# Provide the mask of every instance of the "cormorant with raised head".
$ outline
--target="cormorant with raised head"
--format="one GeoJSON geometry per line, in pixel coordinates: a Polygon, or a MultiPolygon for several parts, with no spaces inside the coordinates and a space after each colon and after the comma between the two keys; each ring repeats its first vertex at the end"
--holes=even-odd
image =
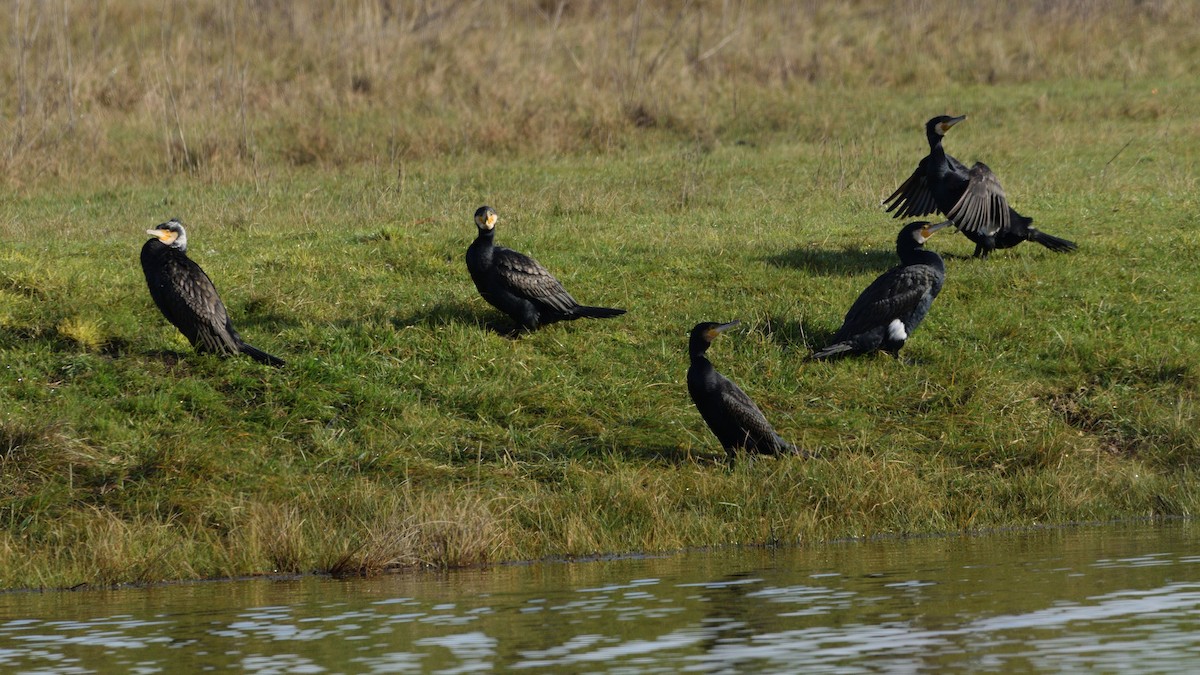
{"type": "Polygon", "coordinates": [[[585,317],[592,318],[607,318],[624,314],[625,310],[580,305],[551,273],[533,258],[516,251],[494,244],[494,229],[499,216],[489,206],[482,206],[473,215],[479,233],[466,252],[466,264],[471,277],[481,296],[489,303],[509,316],[526,330],[534,330],[546,324],[585,317]]]}
{"type": "Polygon", "coordinates": [[[937,253],[924,248],[924,243],[936,231],[953,223],[946,221],[934,225],[920,221],[906,225],[897,236],[896,247],[901,263],[878,277],[861,293],[847,313],[842,325],[832,338],[832,343],[811,355],[812,359],[825,359],[848,355],[883,351],[898,357],[898,352],[914,329],[920,324],[942,287],[944,279],[944,263],[937,253]]]}
{"type": "Polygon", "coordinates": [[[1024,241],[1033,241],[1057,252],[1068,252],[1077,249],[1076,243],[1038,231],[1032,225],[1033,219],[1022,215],[1010,207],[1000,183],[987,165],[977,161],[970,169],[943,150],[942,141],[945,133],[956,124],[966,119],[966,115],[956,117],[944,116],[934,117],[926,123],[926,132],[931,151],[921,161],[913,174],[882,202],[895,217],[923,217],[936,211],[943,214],[976,245],[974,256],[986,259],[992,250],[1010,248],[1024,241]]]}
{"type": "Polygon", "coordinates": [[[725,324],[706,322],[697,324],[690,333],[689,347],[690,365],[687,372],[687,382],[689,393],[700,414],[732,460],[738,448],[761,454],[804,453],[778,435],[760,410],[743,390],[716,370],[704,353],[722,332],[740,323],[736,320],[725,324]]]}
{"type": "Polygon", "coordinates": [[[139,256],[152,299],[164,315],[189,341],[198,352],[225,356],[243,353],[262,363],[281,367],[285,362],[244,342],[232,325],[226,310],[212,282],[202,269],[186,255],[187,239],[185,228],[178,219],[173,219],[145,232],[155,237],[145,243],[139,256]]]}

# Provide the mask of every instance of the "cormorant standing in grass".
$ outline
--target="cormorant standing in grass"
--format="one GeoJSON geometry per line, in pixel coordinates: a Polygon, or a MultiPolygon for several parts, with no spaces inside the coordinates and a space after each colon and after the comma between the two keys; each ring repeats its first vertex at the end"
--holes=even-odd
{"type": "Polygon", "coordinates": [[[512,318],[524,329],[535,330],[541,326],[559,321],[581,318],[607,318],[624,314],[625,310],[580,305],[542,265],[529,256],[494,244],[494,230],[498,217],[495,211],[487,206],[481,206],[473,215],[479,233],[466,252],[466,263],[471,277],[481,296],[489,303],[512,318]]]}
{"type": "Polygon", "coordinates": [[[831,344],[813,354],[812,359],[825,359],[848,355],[884,351],[896,356],[908,337],[923,319],[942,287],[944,279],[944,263],[937,253],[924,248],[925,241],[935,232],[953,223],[946,221],[935,225],[924,222],[914,222],[904,227],[897,237],[896,248],[902,263],[882,274],[863,291],[846,314],[843,324],[834,335],[831,344]]]}
{"type": "Polygon", "coordinates": [[[145,231],[156,238],[146,241],[139,256],[152,299],[164,315],[189,341],[198,352],[214,353],[223,356],[243,353],[262,363],[274,366],[283,366],[284,361],[245,343],[233,327],[223,304],[212,282],[202,269],[186,256],[187,238],[183,225],[176,218],[145,231]]]}
{"type": "Polygon", "coordinates": [[[724,331],[740,322],[736,320],[725,324],[710,322],[699,323],[691,330],[689,344],[690,365],[687,374],[688,391],[703,419],[732,459],[738,447],[760,454],[804,453],[778,435],[752,400],[734,383],[717,371],[705,355],[712,341],[724,331]]]}
{"type": "Polygon", "coordinates": [[[907,180],[883,202],[896,218],[925,216],[936,211],[946,215],[976,246],[974,256],[986,259],[992,250],[1012,247],[1027,240],[1036,242],[1056,252],[1068,252],[1077,249],[1076,243],[1041,232],[1032,226],[1033,219],[1020,214],[1010,207],[998,180],[987,165],[977,161],[970,169],[944,151],[942,144],[943,136],[952,126],[966,119],[965,115],[959,117],[939,116],[931,119],[925,124],[930,151],[907,180]]]}

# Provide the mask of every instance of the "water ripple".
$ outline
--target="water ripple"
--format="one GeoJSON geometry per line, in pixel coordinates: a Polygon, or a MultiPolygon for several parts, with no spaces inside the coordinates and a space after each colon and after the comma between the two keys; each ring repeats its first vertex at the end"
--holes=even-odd
{"type": "Polygon", "coordinates": [[[787,551],[752,551],[596,562],[583,565],[550,564],[448,574],[427,584],[410,574],[353,583],[314,579],[285,582],[194,585],[136,591],[0,596],[0,671],[49,673],[160,672],[171,670],[236,670],[255,673],[425,672],[464,673],[496,670],[642,672],[848,672],[970,670],[975,672],[1137,670],[1190,672],[1200,653],[1200,582],[1193,582],[1200,546],[1186,522],[1171,527],[1104,529],[957,539],[884,542],[787,551]]]}

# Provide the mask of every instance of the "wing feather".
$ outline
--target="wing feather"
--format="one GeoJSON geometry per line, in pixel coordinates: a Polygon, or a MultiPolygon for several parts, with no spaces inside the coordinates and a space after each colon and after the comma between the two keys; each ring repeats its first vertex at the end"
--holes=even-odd
{"type": "Polygon", "coordinates": [[[933,195],[928,183],[924,159],[910,177],[903,182],[890,196],[883,200],[882,205],[887,205],[886,212],[893,212],[893,218],[916,217],[924,216],[935,212],[937,208],[933,195]]]}
{"type": "Polygon", "coordinates": [[[988,235],[992,235],[1009,229],[1010,211],[1005,194],[998,180],[987,165],[977,161],[968,172],[968,184],[963,194],[947,215],[961,231],[978,232],[988,235]]]}
{"type": "Polygon", "coordinates": [[[721,405],[736,422],[741,429],[745,430],[749,440],[756,446],[765,449],[775,446],[777,434],[762,412],[744,391],[730,380],[727,386],[722,388],[721,395],[721,405]]]}
{"type": "Polygon", "coordinates": [[[171,308],[169,319],[183,330],[186,325],[195,330],[193,335],[186,335],[195,345],[214,352],[229,354],[238,353],[237,344],[227,312],[213,283],[199,265],[184,256],[171,261],[172,268],[167,275],[174,301],[169,304],[171,308]]]}
{"type": "Polygon", "coordinates": [[[939,278],[938,272],[933,268],[923,264],[893,268],[879,277],[862,292],[848,311],[842,326],[834,338],[834,342],[879,326],[886,325],[916,308],[925,296],[935,288],[939,278]]]}
{"type": "Polygon", "coordinates": [[[576,301],[547,269],[531,257],[508,248],[497,247],[493,258],[498,278],[514,293],[536,302],[542,303],[561,312],[568,312],[579,305],[576,301]]]}

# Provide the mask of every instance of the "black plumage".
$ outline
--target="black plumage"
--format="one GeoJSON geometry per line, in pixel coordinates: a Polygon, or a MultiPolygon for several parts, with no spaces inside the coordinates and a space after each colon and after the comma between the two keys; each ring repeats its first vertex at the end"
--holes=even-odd
{"type": "Polygon", "coordinates": [[[924,242],[936,231],[951,224],[947,221],[934,225],[924,222],[914,222],[904,227],[897,236],[896,247],[901,263],[878,277],[861,293],[847,313],[842,325],[832,338],[831,344],[815,352],[811,358],[821,359],[883,351],[896,356],[908,337],[924,318],[943,285],[945,264],[937,253],[924,248],[924,242]]]}
{"type": "Polygon", "coordinates": [[[992,250],[1010,248],[1024,241],[1033,241],[1057,252],[1068,252],[1077,249],[1076,243],[1038,231],[1032,225],[1033,219],[1017,212],[1008,205],[1006,196],[997,178],[986,164],[977,161],[970,169],[943,150],[942,141],[945,133],[956,124],[966,119],[965,115],[957,117],[940,116],[930,119],[925,125],[930,151],[907,180],[882,202],[895,217],[922,217],[938,211],[951,220],[976,246],[974,256],[986,259],[992,250]]]}
{"type": "Polygon", "coordinates": [[[477,237],[466,252],[466,264],[471,277],[481,296],[489,303],[509,316],[526,330],[535,330],[540,327],[555,322],[580,318],[607,318],[624,314],[625,310],[580,305],[545,267],[529,256],[494,244],[494,229],[498,218],[496,212],[488,206],[482,206],[475,213],[474,218],[478,231],[477,237]]]}
{"type": "Polygon", "coordinates": [[[717,371],[705,355],[713,340],[724,331],[740,322],[736,321],[723,324],[708,322],[697,324],[690,333],[689,347],[690,365],[687,372],[688,389],[692,399],[702,417],[732,459],[738,448],[760,454],[804,453],[778,435],[754,402],[737,385],[717,371]]]}
{"type": "Polygon", "coordinates": [[[187,239],[185,228],[176,218],[146,231],[155,237],[144,244],[139,257],[151,296],[163,314],[189,341],[198,352],[227,356],[240,353],[245,354],[264,364],[281,367],[285,362],[244,342],[232,325],[226,310],[212,282],[202,269],[186,255],[187,239]]]}

